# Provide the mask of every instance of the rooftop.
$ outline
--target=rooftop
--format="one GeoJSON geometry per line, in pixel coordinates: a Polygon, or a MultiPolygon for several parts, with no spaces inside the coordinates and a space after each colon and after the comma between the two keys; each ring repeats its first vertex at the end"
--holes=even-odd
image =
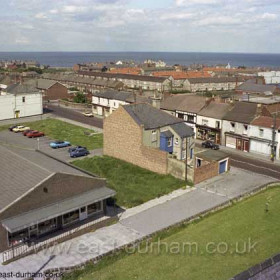
{"type": "Polygon", "coordinates": [[[179,123],[184,122],[183,120],[175,117],[165,112],[155,108],[152,106],[148,104],[144,103],[138,103],[140,104],[124,105],[123,107],[127,112],[134,120],[138,125],[143,125],[145,129],[153,129],[162,127],[179,123]]]}
{"type": "Polygon", "coordinates": [[[199,112],[199,115],[212,118],[218,119],[222,119],[229,110],[230,110],[231,106],[230,104],[226,103],[218,103],[212,102],[205,107],[199,112]]]}
{"type": "Polygon", "coordinates": [[[10,94],[19,94],[34,93],[38,93],[38,89],[37,89],[33,86],[28,85],[24,84],[17,83],[9,86],[5,89],[6,92],[10,94]]]}
{"type": "Polygon", "coordinates": [[[196,157],[204,159],[208,161],[219,161],[224,159],[228,157],[229,157],[229,155],[221,151],[213,150],[204,150],[206,151],[198,152],[196,155],[196,157]]]}

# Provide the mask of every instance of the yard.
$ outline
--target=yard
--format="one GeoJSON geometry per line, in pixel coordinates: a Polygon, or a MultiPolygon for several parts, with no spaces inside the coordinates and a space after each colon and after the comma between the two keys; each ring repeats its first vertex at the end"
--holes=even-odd
{"type": "Polygon", "coordinates": [[[107,179],[108,181],[108,186],[117,191],[117,204],[126,207],[133,207],[152,199],[171,192],[185,185],[186,183],[169,175],[161,175],[128,163],[108,156],[104,156],[102,157],[86,158],[86,159],[74,161],[73,164],[81,168],[107,179]]]}
{"type": "Polygon", "coordinates": [[[183,279],[200,280],[226,280],[273,255],[280,252],[280,225],[279,221],[280,205],[280,187],[274,187],[216,213],[210,215],[197,222],[171,229],[155,236],[154,241],[160,238],[161,242],[160,250],[155,246],[148,245],[148,253],[142,243],[141,251],[130,254],[123,252],[113,257],[106,257],[96,265],[88,265],[84,271],[78,271],[65,277],[68,280],[90,280],[94,279],[105,280],[111,279],[118,280],[129,279],[162,280],[179,280],[183,279]],[[187,241],[197,245],[182,247],[187,241]],[[269,203],[269,212],[265,211],[265,203],[269,203]],[[189,248],[193,249],[190,254],[189,248]],[[187,248],[184,252],[183,248],[187,248]]]}
{"type": "MultiPolygon", "coordinates": [[[[93,149],[102,148],[103,144],[103,134],[98,133],[93,135],[86,135],[94,133],[94,131],[58,120],[54,119],[47,119],[28,123],[24,123],[24,125],[28,126],[32,129],[42,131],[49,137],[56,140],[65,140],[70,141],[72,145],[77,145],[84,146],[91,150],[93,149]]],[[[0,126],[0,131],[7,129],[11,125],[6,125],[1,127],[0,126]]]]}

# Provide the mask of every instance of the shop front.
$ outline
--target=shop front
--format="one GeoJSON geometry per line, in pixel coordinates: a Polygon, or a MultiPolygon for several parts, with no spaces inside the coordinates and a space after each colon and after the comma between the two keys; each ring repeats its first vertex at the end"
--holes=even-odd
{"type": "Polygon", "coordinates": [[[250,140],[249,138],[242,135],[233,134],[229,133],[227,133],[225,134],[226,140],[226,147],[235,148],[235,149],[240,150],[245,152],[249,152],[250,148],[250,140]]]}
{"type": "Polygon", "coordinates": [[[206,140],[210,140],[217,144],[221,144],[221,130],[216,128],[213,128],[206,126],[197,125],[197,139],[206,140]]]}

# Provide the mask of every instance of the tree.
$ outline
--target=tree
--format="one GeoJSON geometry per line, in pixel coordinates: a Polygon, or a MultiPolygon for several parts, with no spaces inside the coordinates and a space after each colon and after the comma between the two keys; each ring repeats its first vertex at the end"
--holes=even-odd
{"type": "Polygon", "coordinates": [[[87,102],[87,98],[86,97],[83,93],[79,92],[77,93],[76,93],[74,98],[73,99],[74,102],[77,103],[85,103],[87,102]]]}

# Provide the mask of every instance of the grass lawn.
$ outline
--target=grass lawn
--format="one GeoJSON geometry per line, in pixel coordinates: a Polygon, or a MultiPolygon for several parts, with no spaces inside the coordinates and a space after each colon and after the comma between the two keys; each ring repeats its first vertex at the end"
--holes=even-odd
{"type": "MultiPolygon", "coordinates": [[[[58,120],[54,119],[47,119],[45,120],[36,121],[34,122],[24,123],[24,125],[28,126],[32,129],[42,131],[46,134],[45,135],[55,140],[64,140],[70,141],[72,145],[79,145],[84,146],[91,150],[98,148],[102,148],[103,144],[103,134],[98,134],[90,136],[84,134],[84,132],[94,133],[94,131],[58,120]]],[[[1,127],[0,126],[0,131],[7,129],[11,125],[6,125],[1,127]]]]}
{"type": "Polygon", "coordinates": [[[100,157],[88,158],[81,160],[77,160],[72,163],[77,166],[105,178],[107,178],[109,187],[117,191],[117,204],[126,207],[132,207],[143,203],[147,201],[171,192],[185,185],[184,181],[175,178],[169,175],[161,175],[139,167],[123,161],[106,156],[100,157]]]}
{"type": "Polygon", "coordinates": [[[69,279],[90,280],[94,279],[103,280],[115,279],[114,280],[134,279],[157,280],[179,280],[183,279],[198,280],[226,280],[273,255],[280,252],[280,225],[279,221],[280,205],[280,187],[274,187],[236,204],[228,208],[208,216],[197,222],[171,229],[157,236],[156,241],[160,236],[161,242],[165,242],[171,247],[167,253],[164,245],[159,251],[155,249],[153,253],[149,252],[145,254],[142,246],[143,252],[130,254],[123,252],[119,256],[107,257],[99,262],[96,266],[90,265],[83,271],[77,271],[64,278],[69,279]],[[182,248],[179,252],[171,254],[170,250],[177,244],[182,244],[185,242],[195,242],[198,246],[198,254],[194,247],[192,256],[187,249],[184,254],[182,248]],[[236,244],[239,244],[239,252],[244,250],[244,242],[248,245],[245,253],[236,253],[236,244]],[[252,246],[256,242],[257,245],[249,253],[249,238],[252,246]],[[269,201],[269,212],[265,212],[265,203],[269,201]],[[220,247],[221,252],[219,253],[212,251],[218,248],[218,244],[222,244],[220,247]],[[211,244],[209,254],[205,249],[207,244],[211,244]],[[228,251],[222,254],[226,249],[225,244],[228,244],[228,251]]]}

